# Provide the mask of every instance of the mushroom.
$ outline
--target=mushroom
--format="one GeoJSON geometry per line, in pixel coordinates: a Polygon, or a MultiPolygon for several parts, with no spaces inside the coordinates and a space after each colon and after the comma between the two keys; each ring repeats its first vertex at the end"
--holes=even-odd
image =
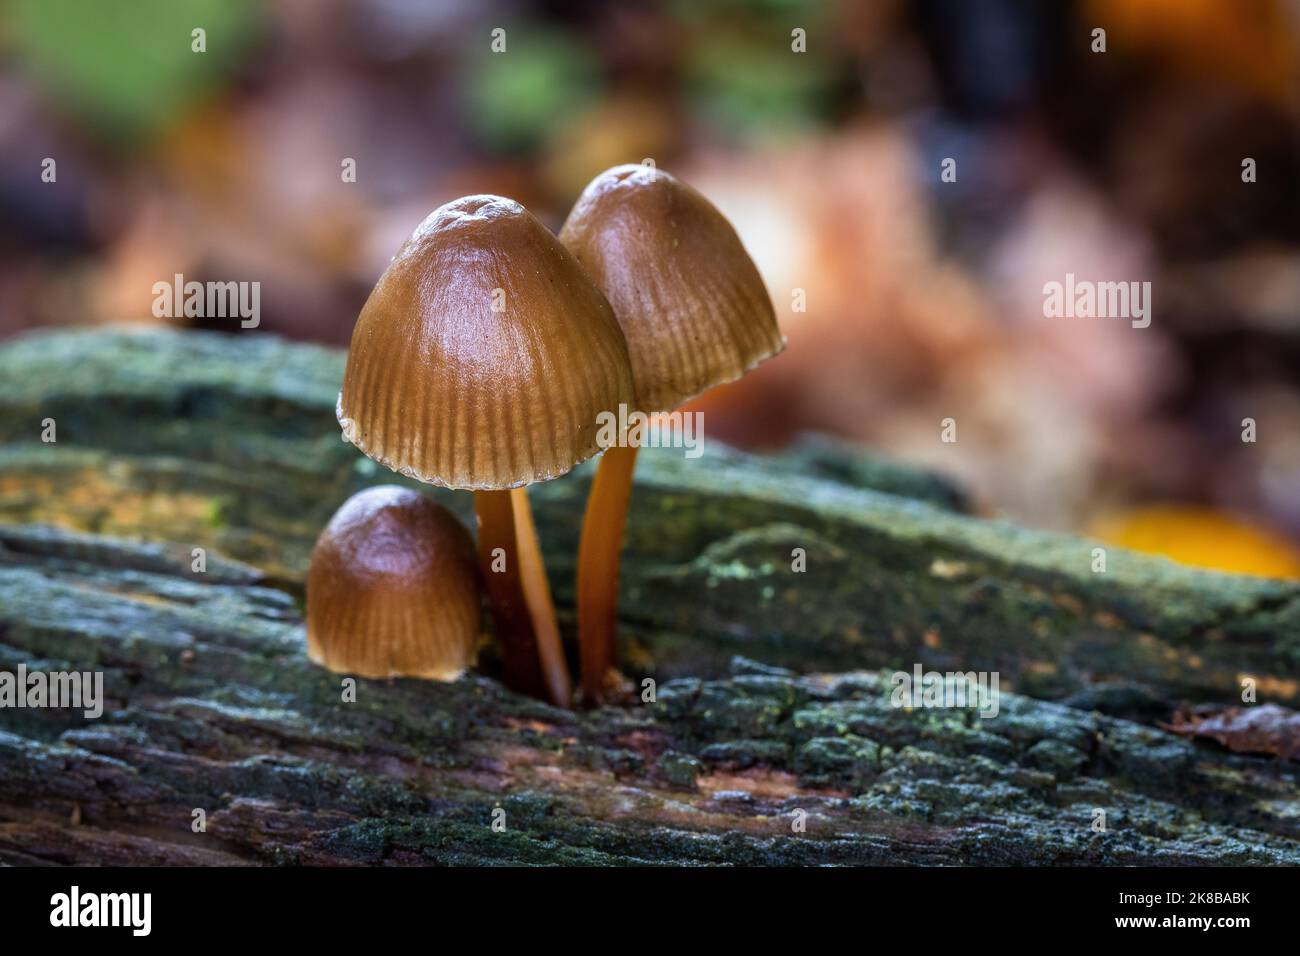
{"type": "Polygon", "coordinates": [[[632,400],[632,379],[626,343],[607,301],[560,242],[520,204],[505,198],[481,194],[455,200],[430,213],[401,248],[367,299],[354,329],[337,413],[345,438],[378,463],[421,482],[474,491],[479,527],[479,553],[509,687],[568,707],[572,699],[569,678],[525,485],[561,476],[597,452],[599,413],[632,400]]]}
{"type": "MultiPolygon", "coordinates": [[[[559,235],[608,299],[623,330],[630,354],[639,410],[646,413],[667,412],[712,387],[736,379],[784,347],[771,302],[757,270],[731,224],[705,197],[673,176],[648,165],[622,165],[601,173],[584,189],[559,235]]],[[[620,547],[638,447],[627,442],[605,450],[591,490],[581,533],[577,575],[578,620],[583,696],[598,701],[604,697],[616,657],[615,629],[620,547]]]]}
{"type": "Polygon", "coordinates": [[[390,485],[371,487],[347,499],[320,534],[312,556],[307,585],[307,630],[309,659],[332,671],[376,678],[400,676],[452,681],[474,662],[481,614],[481,587],[473,542],[467,530],[448,509],[412,490],[390,485]]]}

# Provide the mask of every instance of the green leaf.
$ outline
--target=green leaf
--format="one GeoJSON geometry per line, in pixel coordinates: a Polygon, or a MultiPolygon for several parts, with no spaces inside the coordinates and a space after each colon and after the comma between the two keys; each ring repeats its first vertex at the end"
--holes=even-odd
{"type": "Polygon", "coordinates": [[[8,6],[8,37],[17,61],[57,106],[109,139],[128,140],[153,134],[229,78],[232,68],[246,55],[257,26],[257,10],[252,0],[130,0],[124,3],[101,0],[13,0],[8,6]],[[206,52],[193,52],[193,30],[204,29],[206,52]]]}

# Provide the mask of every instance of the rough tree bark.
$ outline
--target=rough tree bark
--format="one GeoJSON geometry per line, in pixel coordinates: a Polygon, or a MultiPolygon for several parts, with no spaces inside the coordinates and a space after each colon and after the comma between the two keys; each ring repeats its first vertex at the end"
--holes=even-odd
{"type": "MultiPolygon", "coordinates": [[[[488,675],[449,684],[359,681],[356,703],[343,703],[340,678],[310,666],[302,650],[301,587],[312,541],[335,507],[360,486],[397,480],[341,442],[333,414],[343,355],[260,335],[88,332],[30,336],[0,350],[0,669],[103,670],[110,709],[97,721],[66,710],[0,709],[0,862],[314,863],[530,862],[1300,863],[1300,793],[1295,762],[1236,754],[1159,729],[1178,706],[1239,702],[1242,675],[1255,678],[1260,699],[1294,707],[1300,692],[1300,586],[1200,572],[1110,549],[1105,574],[1093,573],[1093,542],[978,518],[949,483],[815,440],[773,459],[714,449],[702,460],[643,452],[627,532],[621,617],[628,674],[658,680],[656,702],[574,715],[507,693],[488,675]],[[996,719],[961,710],[895,710],[881,668],[999,671],[1004,692],[996,719]],[[206,572],[190,570],[194,547],[208,549],[206,572]],[[791,571],[793,549],[805,549],[807,571],[791,571]],[[53,419],[58,442],[41,442],[43,420],[53,419]],[[206,812],[207,832],[192,832],[193,810],[206,812]],[[496,807],[504,810],[505,832],[490,827],[496,807]]],[[[560,613],[571,627],[573,561],[588,467],[533,494],[560,613]]],[[[469,496],[432,492],[469,520],[469,496]]]]}

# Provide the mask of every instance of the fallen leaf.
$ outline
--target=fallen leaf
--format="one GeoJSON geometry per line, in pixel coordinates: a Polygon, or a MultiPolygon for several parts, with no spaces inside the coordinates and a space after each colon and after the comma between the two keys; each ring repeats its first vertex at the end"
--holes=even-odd
{"type": "Polygon", "coordinates": [[[1170,731],[1187,736],[1206,737],[1214,740],[1233,752],[1271,754],[1285,759],[1300,760],[1300,713],[1274,704],[1266,704],[1247,708],[1231,707],[1209,717],[1182,712],[1175,714],[1171,723],[1162,725],[1170,731]]]}

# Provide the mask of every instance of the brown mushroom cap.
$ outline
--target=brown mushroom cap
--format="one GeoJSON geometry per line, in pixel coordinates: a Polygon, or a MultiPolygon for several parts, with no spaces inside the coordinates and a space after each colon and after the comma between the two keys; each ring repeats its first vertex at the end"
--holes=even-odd
{"type": "Polygon", "coordinates": [[[474,662],[480,622],[480,583],[474,544],[465,526],[445,507],[409,489],[389,485],[369,488],[346,500],[321,533],[313,553],[307,582],[307,630],[309,659],[329,670],[373,678],[400,676],[453,680],[474,662]]]}
{"type": "Polygon", "coordinates": [[[703,195],[664,171],[645,165],[622,165],[601,173],[585,188],[559,235],[608,298],[627,339],[640,408],[649,412],[670,410],[712,387],[736,379],[784,347],[771,302],[757,270],[731,224],[703,195]]]}
{"type": "Polygon", "coordinates": [[[607,301],[560,242],[516,201],[483,194],[458,199],[433,211],[406,241],[373,290],[354,328],[337,415],[347,438],[369,456],[395,471],[425,482],[465,489],[503,489],[557,477],[597,452],[598,414],[634,400],[626,342],[607,301]]]}

